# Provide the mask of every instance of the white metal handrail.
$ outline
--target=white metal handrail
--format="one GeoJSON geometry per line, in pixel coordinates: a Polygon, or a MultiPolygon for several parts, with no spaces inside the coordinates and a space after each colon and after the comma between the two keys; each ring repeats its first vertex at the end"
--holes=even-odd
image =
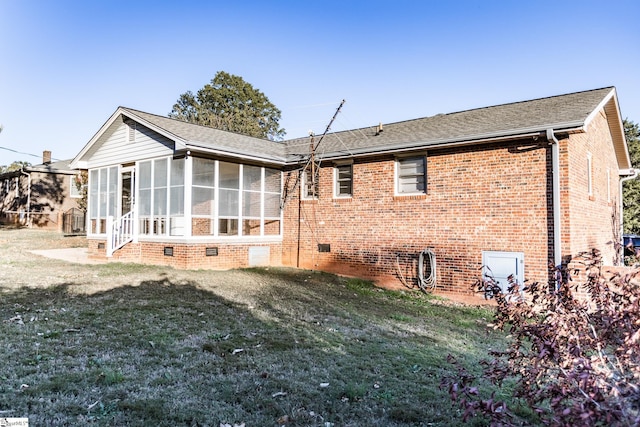
{"type": "Polygon", "coordinates": [[[115,251],[133,240],[134,234],[134,219],[133,210],[115,220],[112,216],[107,217],[107,241],[106,256],[111,257],[115,251]]]}

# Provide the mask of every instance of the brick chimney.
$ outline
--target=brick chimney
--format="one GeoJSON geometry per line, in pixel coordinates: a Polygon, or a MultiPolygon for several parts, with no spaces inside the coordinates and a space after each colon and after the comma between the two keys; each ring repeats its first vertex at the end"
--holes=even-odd
{"type": "Polygon", "coordinates": [[[51,162],[51,151],[47,150],[44,150],[43,153],[42,157],[43,159],[43,164],[50,164],[51,162]]]}

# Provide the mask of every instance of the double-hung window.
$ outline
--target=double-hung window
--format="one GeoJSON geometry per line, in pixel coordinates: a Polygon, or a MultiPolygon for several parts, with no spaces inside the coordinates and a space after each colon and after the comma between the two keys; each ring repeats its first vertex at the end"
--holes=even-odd
{"type": "Polygon", "coordinates": [[[340,165],[336,165],[334,169],[334,182],[335,184],[334,189],[334,193],[336,198],[347,197],[351,197],[353,189],[353,175],[352,164],[342,164],[340,165]]]}
{"type": "Polygon", "coordinates": [[[422,156],[406,157],[398,158],[396,162],[396,177],[397,185],[396,190],[398,194],[426,194],[426,158],[423,154],[422,156]]]}
{"type": "Polygon", "coordinates": [[[593,197],[593,166],[592,155],[589,151],[589,153],[587,153],[587,175],[586,173],[587,181],[587,192],[589,197],[593,197]]]}
{"type": "Polygon", "coordinates": [[[302,189],[302,199],[317,199],[319,195],[319,167],[315,165],[309,165],[304,171],[303,173],[301,191],[302,189]],[[314,172],[312,174],[312,168],[314,172]]]}
{"type": "Polygon", "coordinates": [[[82,175],[74,175],[70,176],[70,198],[82,198],[84,192],[87,187],[87,183],[82,183],[82,175]]]}

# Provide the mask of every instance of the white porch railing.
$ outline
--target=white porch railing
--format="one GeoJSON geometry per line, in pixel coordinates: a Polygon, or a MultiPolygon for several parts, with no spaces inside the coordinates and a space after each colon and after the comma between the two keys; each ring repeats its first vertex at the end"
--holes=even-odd
{"type": "Polygon", "coordinates": [[[133,211],[131,211],[115,220],[112,216],[107,217],[106,232],[107,230],[106,255],[107,257],[111,257],[115,251],[133,240],[134,236],[134,218],[133,211]]]}

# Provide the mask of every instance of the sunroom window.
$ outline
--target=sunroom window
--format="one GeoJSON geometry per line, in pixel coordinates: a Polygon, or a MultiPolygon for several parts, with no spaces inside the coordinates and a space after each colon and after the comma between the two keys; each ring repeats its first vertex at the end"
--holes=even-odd
{"type": "Polygon", "coordinates": [[[264,171],[264,211],[263,215],[264,219],[263,232],[264,235],[280,235],[281,223],[280,208],[281,210],[281,172],[275,169],[265,168],[264,171]]]}
{"type": "Polygon", "coordinates": [[[274,169],[197,158],[193,158],[192,195],[192,236],[216,235],[221,236],[255,236],[280,235],[280,219],[281,171],[274,169]]]}
{"type": "Polygon", "coordinates": [[[237,235],[238,231],[240,184],[239,164],[223,162],[219,162],[219,197],[218,201],[219,217],[219,227],[218,231],[219,235],[237,235]]]}
{"type": "Polygon", "coordinates": [[[118,181],[118,167],[110,167],[108,168],[94,169],[90,171],[89,198],[89,207],[90,233],[97,234],[106,233],[106,224],[108,216],[115,216],[117,208],[116,203],[116,196],[118,181]]]}
{"type": "Polygon", "coordinates": [[[143,235],[184,235],[184,159],[171,159],[166,158],[147,161],[139,163],[139,197],[138,201],[139,215],[139,232],[143,235]]]}
{"type": "Polygon", "coordinates": [[[216,160],[197,158],[193,158],[192,165],[192,196],[191,200],[192,220],[192,235],[197,236],[214,234],[215,212],[215,196],[216,160]]]}
{"type": "Polygon", "coordinates": [[[242,198],[243,210],[242,208],[243,224],[243,235],[260,235],[261,224],[262,174],[262,167],[243,165],[243,178],[242,183],[243,189],[242,198]]]}

